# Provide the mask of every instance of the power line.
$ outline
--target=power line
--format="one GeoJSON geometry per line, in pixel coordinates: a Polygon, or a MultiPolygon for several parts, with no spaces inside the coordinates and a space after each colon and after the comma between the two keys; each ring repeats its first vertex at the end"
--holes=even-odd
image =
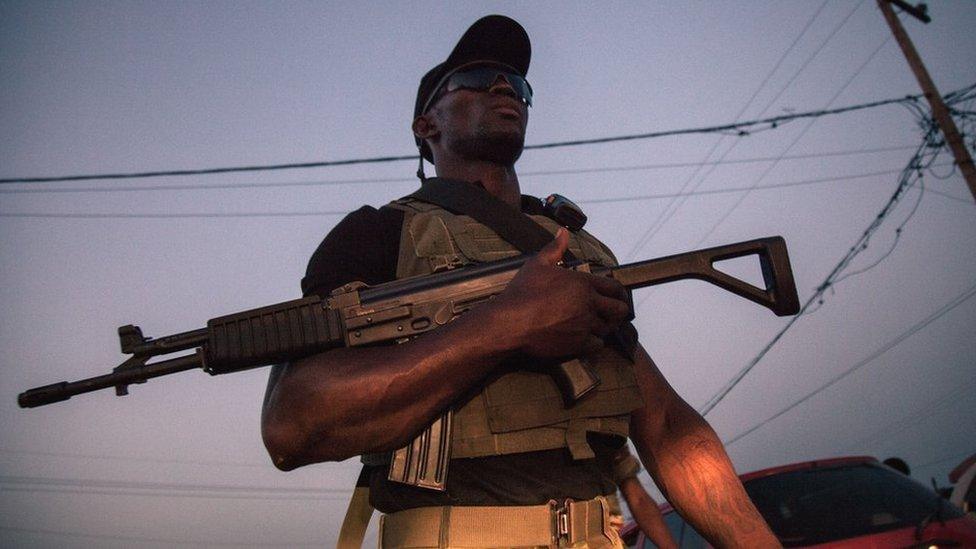
{"type": "MultiPolygon", "coordinates": [[[[581,199],[574,201],[580,204],[613,203],[637,201],[678,197],[703,196],[744,192],[750,189],[767,190],[839,182],[857,179],[889,175],[900,173],[903,170],[883,170],[842,176],[833,176],[789,182],[778,183],[755,187],[734,187],[696,191],[684,193],[667,193],[593,199],[581,199]]],[[[948,198],[969,204],[976,205],[972,200],[963,199],[944,193],[940,193],[948,198]]],[[[951,162],[935,164],[941,166],[951,165],[951,162]]],[[[935,192],[928,188],[927,192],[935,192]]]]}
{"type": "MultiPolygon", "coordinates": [[[[766,113],[793,82],[807,67],[860,7],[865,0],[861,0],[831,32],[820,45],[801,65],[760,112],[759,117],[766,113]]],[[[685,202],[685,198],[675,203],[674,199],[638,240],[637,243],[625,257],[631,258],[657,234],[660,230],[677,212],[685,202]]],[[[760,90],[809,28],[825,6],[826,1],[809,21],[801,33],[779,60],[773,70],[768,74],[761,87],[757,90],[738,114],[736,118],[742,115],[752,103],[760,90]]],[[[690,190],[696,190],[714,171],[714,167],[702,175],[690,190]]],[[[741,141],[737,139],[722,155],[719,160],[724,160],[741,141]]],[[[688,178],[681,187],[682,192],[697,175],[700,170],[696,169],[688,178]]],[[[710,158],[724,138],[720,138],[706,155],[706,159],[710,158]]]]}
{"type": "Polygon", "coordinates": [[[272,547],[321,547],[322,543],[284,543],[236,542],[198,541],[157,538],[138,536],[112,535],[102,534],[90,534],[81,532],[45,529],[35,529],[4,526],[0,526],[0,531],[5,531],[23,534],[55,536],[61,537],[147,543],[157,543],[171,545],[200,545],[209,547],[214,546],[227,546],[234,547],[243,546],[272,547]]]}
{"type": "MultiPolygon", "coordinates": [[[[911,101],[917,101],[922,95],[916,94],[842,107],[837,109],[812,111],[778,116],[748,121],[701,127],[598,138],[562,141],[525,146],[524,150],[534,150],[609,143],[683,135],[731,132],[744,135],[765,129],[773,129],[783,124],[794,120],[840,114],[911,101]]],[[[406,160],[418,160],[416,155],[410,156],[392,156],[290,164],[260,165],[201,169],[157,171],[41,177],[11,178],[0,179],[0,184],[58,182],[103,179],[130,179],[169,176],[180,176],[238,172],[261,171],[376,163],[406,160]]]]}
{"type": "Polygon", "coordinates": [[[104,179],[131,179],[170,176],[207,175],[226,173],[262,171],[269,171],[331,167],[347,165],[383,163],[410,160],[417,161],[418,155],[408,155],[377,157],[301,163],[292,163],[194,169],[170,170],[78,175],[45,177],[10,178],[0,179],[0,183],[33,183],[74,181],[104,179]]]}
{"type": "MultiPolygon", "coordinates": [[[[154,191],[246,189],[320,186],[354,184],[397,183],[416,182],[416,176],[408,177],[376,178],[362,178],[292,182],[248,183],[232,183],[208,185],[182,184],[127,187],[109,186],[63,188],[37,187],[10,189],[0,189],[0,194],[25,194],[154,191]]],[[[706,162],[678,162],[632,165],[527,171],[519,174],[523,178],[537,176],[566,175],[596,173],[621,172],[682,168],[716,164],[729,165],[755,163],[773,160],[777,157],[753,157],[747,158],[706,162]]],[[[783,156],[782,160],[794,160],[849,156],[914,149],[915,145],[854,149],[816,153],[809,153],[783,156]]]]}
{"type": "Polygon", "coordinates": [[[976,285],[973,285],[938,310],[883,345],[877,350],[829,381],[765,420],[748,429],[724,443],[728,446],[741,439],[792,410],[812,397],[840,381],[857,370],[873,361],[911,336],[920,331],[936,320],[940,318],[966,301],[976,295],[976,285]]]}
{"type": "MultiPolygon", "coordinates": [[[[745,112],[778,69],[823,10],[827,3],[825,0],[809,20],[799,34],[777,61],[761,83],[733,119],[738,120],[745,112]]],[[[681,206],[684,201],[673,198],[637,240],[637,244],[623,257],[630,259],[643,247],[674,214],[681,206]],[[671,209],[677,201],[678,205],[671,209]]],[[[679,193],[683,193],[700,171],[702,166],[710,159],[719,146],[724,140],[726,136],[721,136],[715,142],[705,156],[703,163],[697,167],[685,180],[679,189],[679,193]]],[[[691,187],[692,191],[698,188],[707,174],[697,184],[691,187]]]]}
{"type": "Polygon", "coordinates": [[[212,499],[254,499],[319,500],[343,499],[349,496],[350,490],[346,489],[308,488],[280,488],[233,485],[213,485],[128,481],[61,478],[27,477],[0,475],[0,485],[4,491],[73,493],[89,494],[203,498],[212,499]]]}
{"type": "MultiPolygon", "coordinates": [[[[701,413],[705,416],[741,381],[810,307],[816,300],[821,300],[826,290],[835,284],[836,280],[851,263],[856,256],[866,249],[870,238],[899,202],[913,182],[912,176],[928,166],[922,166],[921,161],[926,150],[930,149],[936,138],[937,128],[929,118],[927,131],[915,154],[903,170],[895,191],[881,210],[860,237],[801,308],[761,351],[703,406],[701,413]]],[[[937,155],[940,149],[934,149],[929,165],[937,155]]]]}
{"type": "Polygon", "coordinates": [[[926,411],[915,410],[910,413],[875,430],[872,434],[849,445],[851,447],[860,447],[869,446],[880,438],[886,438],[888,443],[892,442],[892,436],[905,431],[914,427],[953,404],[957,404],[956,400],[959,396],[972,392],[976,386],[972,384],[964,385],[930,400],[939,403],[934,406],[927,404],[923,405],[926,411]],[[895,431],[891,429],[898,427],[895,431]]]}
{"type": "Polygon", "coordinates": [[[331,210],[327,211],[285,212],[262,212],[220,213],[209,212],[199,213],[0,213],[0,217],[13,218],[48,218],[71,219],[169,219],[178,218],[182,219],[223,218],[288,217],[306,217],[339,216],[350,213],[346,210],[331,210]]]}
{"type": "MultiPolygon", "coordinates": [[[[886,36],[882,42],[848,79],[844,84],[834,95],[828,102],[825,108],[829,107],[848,87],[881,50],[886,43],[890,40],[890,36],[886,36]]],[[[697,247],[710,237],[714,232],[742,203],[749,195],[751,191],[748,191],[740,196],[737,200],[712,226],[696,243],[695,247],[697,247]]],[[[811,119],[807,125],[786,148],[781,152],[784,154],[790,151],[802,138],[816,122],[816,119],[811,119]]],[[[772,162],[756,181],[753,185],[758,185],[779,163],[779,158],[776,161],[772,162]]]]}
{"type": "MultiPolygon", "coordinates": [[[[16,213],[0,213],[0,218],[106,219],[136,219],[195,218],[199,219],[214,218],[293,217],[322,216],[332,216],[347,215],[349,211],[334,210],[313,212],[256,212],[234,213],[150,213],[146,214],[132,213],[32,213],[28,212],[16,213]]],[[[706,196],[743,192],[751,190],[767,190],[841,182],[857,179],[895,174],[902,170],[884,170],[841,176],[833,176],[753,187],[735,187],[678,193],[669,193],[575,200],[578,204],[598,204],[643,201],[677,197],[706,196]]],[[[931,189],[926,191],[972,206],[976,206],[971,200],[957,197],[947,193],[931,189]]],[[[932,168],[951,165],[951,162],[932,164],[932,168]]],[[[643,300],[637,306],[643,305],[643,300]]]]}
{"type": "Polygon", "coordinates": [[[343,494],[323,495],[287,495],[265,494],[232,494],[215,492],[150,491],[131,489],[102,489],[94,488],[47,486],[26,487],[22,486],[3,486],[0,491],[9,492],[44,493],[90,495],[148,497],[230,500],[292,501],[347,501],[353,492],[349,491],[343,494]]]}
{"type": "MultiPolygon", "coordinates": [[[[733,205],[717,220],[703,236],[699,238],[692,248],[697,248],[740,206],[752,191],[779,163],[779,157],[772,162],[746,191],[740,195],[733,205]]],[[[890,36],[886,36],[882,42],[849,78],[827,103],[824,108],[829,108],[880,51],[883,46],[890,40],[890,36]]],[[[803,129],[780,154],[780,158],[790,151],[812,127],[816,120],[812,118],[803,129]]],[[[636,304],[635,309],[639,309],[649,298],[651,294],[646,294],[643,299],[636,304]]]]}
{"type": "Polygon", "coordinates": [[[9,454],[86,459],[95,459],[121,461],[146,462],[151,463],[188,465],[197,465],[227,467],[254,468],[269,469],[270,463],[261,464],[225,461],[221,460],[208,461],[200,460],[183,460],[146,457],[109,455],[80,453],[71,453],[43,451],[16,450],[0,448],[0,453],[9,454]]]}
{"type": "MultiPolygon", "coordinates": [[[[716,394],[703,406],[701,414],[705,415],[715,407],[751,370],[809,308],[817,299],[822,305],[824,293],[842,279],[841,275],[852,262],[856,256],[866,249],[872,235],[900,201],[904,194],[913,184],[912,176],[922,177],[922,171],[930,168],[945,144],[938,140],[939,128],[931,117],[926,117],[918,123],[925,131],[924,137],[915,154],[904,169],[895,192],[855,244],[835,267],[814,293],[804,304],[800,310],[772,340],[716,394]],[[929,153],[929,159],[923,163],[925,152],[929,153]]],[[[950,103],[954,104],[972,101],[975,97],[976,86],[970,86],[951,94],[950,103]]],[[[904,223],[897,230],[901,230],[904,223]]]]}

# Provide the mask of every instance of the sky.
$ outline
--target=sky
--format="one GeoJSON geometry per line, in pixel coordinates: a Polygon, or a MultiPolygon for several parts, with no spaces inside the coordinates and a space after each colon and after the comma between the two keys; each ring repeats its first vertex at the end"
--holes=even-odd
{"type": "MultiPolygon", "coordinates": [[[[509,15],[525,26],[534,46],[528,77],[535,91],[526,144],[681,130],[900,98],[920,91],[874,1],[821,0],[780,2],[534,3],[491,2],[0,2],[0,179],[327,161],[414,153],[409,126],[418,79],[445,58],[467,26],[489,12],[509,15]]],[[[15,395],[31,387],[101,375],[122,362],[115,328],[136,323],[152,338],[202,327],[208,318],[295,298],[309,255],[342,215],[366,203],[376,207],[416,189],[411,161],[340,167],[180,177],[0,185],[0,544],[10,547],[320,546],[333,544],[359,465],[355,459],[280,472],[270,464],[259,436],[260,407],[268,371],[264,369],[214,377],[195,370],[134,386],[124,399],[105,390],[29,411],[17,408],[15,395]]],[[[976,206],[946,150],[884,219],[846,273],[864,272],[836,282],[707,416],[741,473],[793,462],[847,455],[902,456],[917,480],[945,485],[947,471],[976,450],[976,327],[976,206]]],[[[528,151],[517,164],[524,193],[561,193],[581,204],[590,218],[587,228],[627,262],[778,234],[788,243],[801,304],[811,296],[888,203],[923,134],[911,109],[894,104],[847,113],[803,119],[740,135],[707,133],[528,151]]],[[[640,338],[670,383],[699,410],[791,322],[703,282],[685,281],[636,292],[640,338]]],[[[901,17],[942,94],[976,83],[976,2],[930,1],[931,24],[901,17]]],[[[729,270],[755,281],[758,268],[738,263],[729,270]]]]}

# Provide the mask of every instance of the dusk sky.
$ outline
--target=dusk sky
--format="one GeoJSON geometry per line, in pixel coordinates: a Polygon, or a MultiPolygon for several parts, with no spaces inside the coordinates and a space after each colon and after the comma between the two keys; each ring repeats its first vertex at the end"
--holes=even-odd
{"type": "MultiPolygon", "coordinates": [[[[611,3],[555,2],[0,2],[0,179],[313,162],[413,154],[411,116],[419,77],[446,57],[468,25],[491,12],[511,16],[525,26],[534,47],[528,78],[535,90],[526,143],[534,144],[698,128],[905,97],[921,91],[874,0],[611,3]]],[[[0,184],[0,543],[5,547],[332,546],[359,468],[358,460],[314,465],[284,474],[270,464],[258,429],[267,368],[213,378],[198,370],[152,380],[120,399],[109,389],[29,411],[17,408],[16,395],[30,387],[106,374],[121,362],[116,327],[136,323],[152,338],[203,327],[209,318],[298,297],[308,256],[344,214],[366,204],[378,207],[416,189],[415,160],[341,167],[170,177],[0,184]]],[[[925,149],[933,164],[922,170],[841,277],[706,417],[724,441],[739,473],[800,461],[848,455],[902,456],[920,482],[946,484],[946,472],[976,450],[976,205],[948,150],[925,149]]],[[[541,196],[557,191],[582,205],[589,217],[587,228],[627,262],[777,234],[788,243],[801,304],[808,300],[886,206],[923,137],[915,109],[891,104],[736,132],[696,134],[526,151],[517,165],[524,193],[541,196]]],[[[700,410],[791,321],[713,286],[690,280],[636,292],[640,338],[674,388],[700,410]]],[[[929,1],[930,25],[902,14],[902,21],[943,95],[976,84],[976,1],[929,1]]],[[[735,273],[756,281],[758,266],[736,264],[735,273]]]]}

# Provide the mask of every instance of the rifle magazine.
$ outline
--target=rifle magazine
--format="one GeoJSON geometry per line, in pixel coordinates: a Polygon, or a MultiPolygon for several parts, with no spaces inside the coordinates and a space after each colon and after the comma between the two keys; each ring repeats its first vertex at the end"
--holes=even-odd
{"type": "Polygon", "coordinates": [[[418,487],[441,491],[445,491],[451,446],[451,428],[453,413],[450,409],[430,425],[408,445],[394,452],[390,464],[388,479],[392,481],[418,487]]]}

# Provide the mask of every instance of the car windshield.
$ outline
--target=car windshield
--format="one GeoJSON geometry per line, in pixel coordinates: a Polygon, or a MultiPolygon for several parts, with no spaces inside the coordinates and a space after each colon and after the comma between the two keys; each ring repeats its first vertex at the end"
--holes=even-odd
{"type": "Polygon", "coordinates": [[[931,490],[901,474],[875,464],[867,463],[781,473],[745,482],[746,491],[785,547],[823,543],[906,527],[915,527],[924,522],[957,518],[962,515],[960,511],[947,504],[931,490]]]}

